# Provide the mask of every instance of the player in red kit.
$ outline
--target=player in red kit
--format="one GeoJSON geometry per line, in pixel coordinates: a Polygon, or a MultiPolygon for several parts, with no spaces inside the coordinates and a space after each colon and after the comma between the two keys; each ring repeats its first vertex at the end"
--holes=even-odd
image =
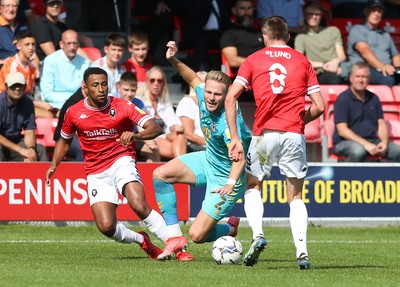
{"type": "Polygon", "coordinates": [[[229,151],[232,161],[243,157],[243,148],[238,136],[236,124],[236,100],[248,85],[252,84],[256,106],[255,119],[253,129],[254,134],[247,155],[246,176],[245,211],[253,231],[253,239],[251,247],[244,257],[245,266],[253,266],[266,245],[262,228],[263,206],[260,193],[264,176],[269,177],[273,164],[277,163],[281,173],[286,176],[286,187],[288,203],[290,207],[290,213],[289,218],[296,251],[297,262],[300,269],[310,269],[307,247],[307,236],[308,214],[307,209],[302,199],[303,184],[308,168],[306,160],[306,147],[304,133],[304,125],[319,117],[324,111],[325,107],[315,72],[311,64],[304,55],[286,45],[289,39],[288,28],[285,18],[273,16],[266,20],[262,28],[263,36],[266,47],[250,55],[241,65],[236,78],[227,95],[225,104],[227,121],[230,129],[232,141],[229,151]],[[305,111],[305,96],[311,97],[312,105],[305,111]]]}
{"type": "Polygon", "coordinates": [[[87,98],[70,107],[66,112],[59,139],[56,145],[51,165],[46,174],[47,184],[69,149],[75,133],[78,135],[79,140],[84,157],[84,162],[87,179],[88,193],[92,212],[98,228],[104,235],[120,243],[138,243],[150,258],[156,258],[162,251],[151,243],[149,236],[144,232],[135,232],[127,228],[122,223],[117,222],[116,211],[118,204],[118,193],[122,194],[127,200],[131,208],[147,226],[161,241],[165,242],[168,236],[165,222],[161,215],[152,209],[146,201],[143,185],[136,166],[136,156],[134,146],[134,141],[152,139],[160,134],[161,129],[153,118],[130,102],[119,98],[108,96],[108,83],[107,72],[97,66],[85,70],[83,85],[87,98]],[[138,133],[132,132],[135,124],[144,129],[138,133]]]}

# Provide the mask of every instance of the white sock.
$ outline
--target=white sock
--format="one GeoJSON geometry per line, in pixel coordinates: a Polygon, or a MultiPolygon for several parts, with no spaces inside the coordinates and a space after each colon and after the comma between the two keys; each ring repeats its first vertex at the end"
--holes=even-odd
{"type": "Polygon", "coordinates": [[[244,208],[248,221],[253,233],[253,240],[258,236],[264,236],[262,225],[262,221],[264,212],[264,206],[262,200],[260,191],[256,189],[250,189],[245,192],[244,199],[244,208]]]}
{"type": "Polygon", "coordinates": [[[296,249],[296,257],[298,258],[303,253],[308,255],[307,246],[307,236],[308,218],[308,214],[307,209],[304,203],[301,199],[294,199],[290,204],[290,222],[292,234],[296,249]]]}
{"type": "Polygon", "coordinates": [[[159,213],[154,210],[152,210],[148,216],[148,217],[143,220],[143,221],[151,232],[159,239],[164,243],[165,243],[168,238],[168,234],[166,224],[163,218],[159,213]]]}
{"type": "Polygon", "coordinates": [[[178,222],[177,224],[167,225],[168,235],[169,238],[174,237],[182,236],[183,235],[179,224],[178,222]]]}
{"type": "Polygon", "coordinates": [[[130,243],[135,242],[139,243],[143,242],[143,236],[127,228],[121,223],[117,222],[115,234],[111,237],[114,241],[121,243],[130,243]]]}

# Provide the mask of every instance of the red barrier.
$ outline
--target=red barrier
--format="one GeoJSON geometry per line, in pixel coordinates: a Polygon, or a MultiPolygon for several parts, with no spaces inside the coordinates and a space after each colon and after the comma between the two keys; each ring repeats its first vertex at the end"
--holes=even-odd
{"type": "MultiPolygon", "coordinates": [[[[80,221],[93,220],[86,188],[86,176],[84,172],[83,164],[65,162],[61,163],[53,177],[49,188],[45,183],[45,175],[50,163],[6,163],[2,162],[0,165],[0,221],[7,221],[25,220],[40,221],[75,220],[80,221]]],[[[152,172],[159,164],[138,163],[138,167],[145,189],[147,200],[152,208],[159,211],[156,201],[152,181],[152,172]]],[[[188,220],[189,216],[189,186],[180,184],[175,186],[177,194],[178,205],[178,214],[179,220],[188,220]]],[[[140,220],[130,208],[125,199],[121,195],[117,215],[119,220],[140,220]]]]}

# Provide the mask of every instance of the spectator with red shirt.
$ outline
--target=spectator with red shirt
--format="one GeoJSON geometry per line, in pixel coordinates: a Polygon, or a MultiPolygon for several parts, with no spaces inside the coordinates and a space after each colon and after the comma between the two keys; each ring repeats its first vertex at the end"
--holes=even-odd
{"type": "Polygon", "coordinates": [[[290,36],[287,22],[284,18],[277,16],[267,18],[262,28],[263,36],[266,47],[251,55],[241,64],[238,74],[227,95],[225,105],[227,121],[229,126],[232,139],[229,151],[232,160],[237,160],[243,158],[243,146],[239,139],[236,118],[236,100],[247,86],[252,83],[256,106],[255,119],[253,129],[254,133],[247,156],[246,176],[247,188],[245,195],[245,209],[249,222],[253,222],[258,228],[253,226],[253,242],[249,250],[245,255],[244,262],[246,266],[252,266],[257,262],[259,254],[265,247],[256,244],[265,237],[262,228],[263,206],[260,193],[264,176],[270,177],[273,164],[277,163],[281,173],[286,176],[286,187],[288,203],[290,208],[289,220],[296,249],[297,263],[300,269],[310,269],[307,247],[307,232],[308,218],[307,209],[302,199],[302,192],[304,181],[308,168],[306,160],[306,147],[304,135],[304,125],[319,117],[324,111],[325,107],[315,72],[311,64],[305,56],[287,45],[290,36]],[[305,96],[309,96],[313,103],[305,112],[305,96]]]}
{"type": "Polygon", "coordinates": [[[130,207],[156,236],[165,243],[167,237],[166,225],[161,215],[150,207],[146,200],[142,182],[136,166],[136,156],[134,146],[135,141],[140,140],[153,139],[162,131],[153,118],[126,100],[108,95],[108,76],[106,71],[97,67],[92,67],[85,70],[83,88],[88,97],[70,107],[66,112],[61,131],[61,136],[56,145],[51,165],[46,174],[46,181],[48,185],[56,169],[68,151],[75,134],[77,134],[84,156],[84,162],[87,179],[88,193],[92,212],[99,231],[109,238],[121,243],[128,243],[136,242],[150,257],[155,259],[162,252],[159,248],[152,244],[148,235],[144,232],[134,232],[117,220],[116,210],[118,206],[118,195],[120,194],[126,198],[130,207]],[[144,129],[137,133],[133,132],[135,126],[139,126],[144,129]]]}
{"type": "Polygon", "coordinates": [[[149,49],[149,40],[147,34],[143,32],[139,31],[133,31],[128,37],[129,52],[131,53],[131,57],[122,64],[127,72],[131,72],[136,75],[137,81],[137,86],[139,90],[145,85],[147,72],[151,69],[152,65],[147,60],[148,53],[149,49]]]}

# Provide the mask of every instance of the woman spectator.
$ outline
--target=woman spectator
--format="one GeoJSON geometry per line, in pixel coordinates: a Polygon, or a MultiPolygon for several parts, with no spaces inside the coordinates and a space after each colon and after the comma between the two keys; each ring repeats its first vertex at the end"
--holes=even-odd
{"type": "Polygon", "coordinates": [[[340,84],[342,83],[340,63],[345,61],[346,57],[340,32],[338,28],[333,26],[329,27],[322,27],[320,26],[323,10],[322,5],[317,1],[311,1],[306,3],[303,9],[304,13],[306,27],[304,32],[297,35],[295,39],[295,49],[301,52],[309,59],[317,74],[318,80],[320,84],[340,84]]]}
{"type": "Polygon", "coordinates": [[[142,93],[139,97],[145,105],[147,111],[157,122],[163,128],[163,134],[156,138],[156,142],[159,148],[161,157],[170,159],[186,153],[186,140],[183,127],[179,123],[174,111],[172,104],[169,100],[169,92],[165,74],[159,66],[154,66],[147,72],[146,82],[142,93]]]}

